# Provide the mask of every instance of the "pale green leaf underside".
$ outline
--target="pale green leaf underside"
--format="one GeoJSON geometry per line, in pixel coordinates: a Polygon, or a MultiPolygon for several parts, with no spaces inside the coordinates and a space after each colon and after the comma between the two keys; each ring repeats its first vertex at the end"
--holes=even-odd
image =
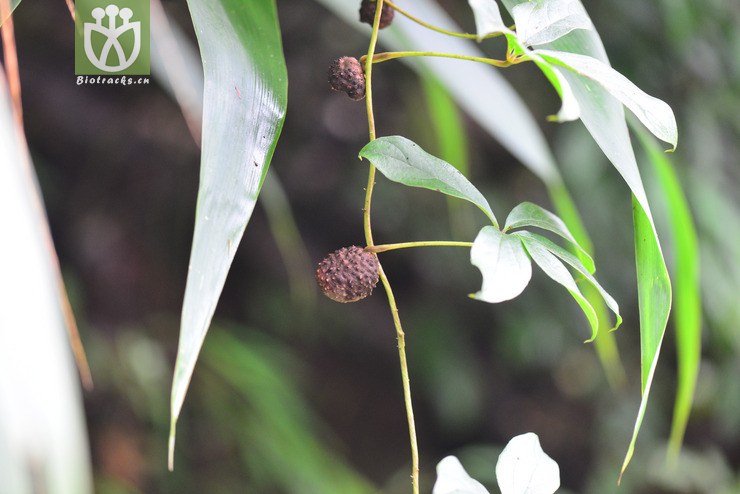
{"type": "Polygon", "coordinates": [[[482,286],[479,292],[470,295],[471,297],[485,302],[496,303],[512,299],[521,294],[528,284],[532,275],[531,263],[522,243],[516,236],[504,234],[494,227],[486,225],[478,234],[471,249],[471,264],[479,268],[483,277],[482,286]]]}
{"type": "Polygon", "coordinates": [[[493,33],[505,32],[509,32],[508,27],[503,22],[498,4],[495,0],[467,0],[474,14],[476,29],[479,39],[493,33]]]}
{"type": "Polygon", "coordinates": [[[512,11],[518,37],[524,45],[533,46],[551,42],[563,36],[576,29],[594,29],[591,21],[580,2],[576,0],[534,0],[515,6],[512,11]]]}
{"type": "Polygon", "coordinates": [[[566,288],[580,306],[588,320],[591,328],[592,334],[590,341],[596,337],[598,330],[598,317],[593,307],[580,291],[572,275],[562,262],[554,255],[542,244],[533,238],[522,236],[522,240],[525,247],[534,262],[552,279],[566,288]]]}
{"type": "Polygon", "coordinates": [[[502,494],[553,494],[560,486],[560,474],[558,464],[542,450],[538,436],[530,432],[512,438],[499,456],[496,467],[496,479],[502,494]]]}
{"type": "Polygon", "coordinates": [[[489,491],[481,484],[467,474],[459,460],[453,456],[448,456],[441,460],[436,467],[437,479],[433,488],[432,494],[489,494],[489,491]]]}
{"type": "Polygon", "coordinates": [[[195,228],[182,315],[179,344],[171,397],[170,464],[172,468],[175,427],[196,362],[236,250],[252,212],[284,119],[287,95],[287,79],[274,0],[264,0],[246,3],[236,0],[203,1],[189,0],[189,6],[203,61],[205,79],[201,171],[196,213],[195,228]]]}
{"type": "Polygon", "coordinates": [[[621,324],[622,320],[617,302],[611,296],[599,283],[575,255],[543,236],[527,231],[519,231],[512,234],[519,237],[526,242],[536,242],[576,270],[581,275],[597,290],[611,311],[615,314],[616,320],[613,330],[618,328],[621,324]]]}
{"type": "Polygon", "coordinates": [[[81,391],[60,302],[60,276],[41,198],[27,145],[13,118],[11,101],[4,74],[0,73],[0,236],[0,299],[2,306],[0,313],[0,490],[4,493],[93,493],[89,453],[81,391]]]}
{"type": "Polygon", "coordinates": [[[409,186],[425,188],[469,201],[479,207],[489,218],[493,224],[498,224],[487,200],[454,166],[428,153],[412,141],[400,136],[391,136],[376,139],[367,144],[360,152],[359,156],[367,159],[385,176],[392,181],[409,186]]]}
{"type": "Polygon", "coordinates": [[[552,50],[539,49],[534,52],[550,63],[564,67],[597,82],[629,109],[656,137],[671,144],[675,150],[678,138],[676,121],[672,110],[669,105],[659,99],[646,94],[627,78],[609,66],[592,57],[578,54],[552,50]]]}
{"type": "Polygon", "coordinates": [[[507,232],[510,230],[531,226],[543,229],[554,233],[569,241],[578,250],[580,258],[590,273],[594,273],[595,267],[591,257],[576,240],[562,220],[557,216],[551,212],[537,205],[530,202],[523,202],[516,206],[508,215],[503,232],[507,232]]]}

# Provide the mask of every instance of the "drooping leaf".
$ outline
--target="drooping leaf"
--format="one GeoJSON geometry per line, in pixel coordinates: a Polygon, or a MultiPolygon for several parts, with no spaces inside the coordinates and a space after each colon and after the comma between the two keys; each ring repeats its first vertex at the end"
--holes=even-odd
{"type": "Polygon", "coordinates": [[[537,435],[530,432],[515,437],[511,439],[500,455],[496,467],[497,482],[502,494],[553,494],[560,486],[559,465],[543,451],[537,435]]]}
{"type": "Polygon", "coordinates": [[[448,456],[439,462],[436,468],[437,478],[433,488],[432,494],[489,494],[489,492],[484,486],[474,479],[469,476],[457,458],[453,456],[448,456]]]}
{"type": "Polygon", "coordinates": [[[669,215],[669,224],[674,253],[673,266],[673,275],[675,291],[675,299],[673,320],[675,325],[678,369],[677,389],[668,452],[674,459],[680,451],[691,410],[699,370],[701,354],[701,316],[702,310],[700,282],[699,251],[697,233],[688,203],[673,165],[651,136],[642,129],[635,126],[638,137],[647,153],[648,160],[654,167],[669,215]]]}
{"type": "Polygon", "coordinates": [[[619,476],[620,481],[633,455],[637,437],[646,409],[652,382],[657,365],[671,303],[671,285],[665,265],[659,251],[659,246],[652,235],[653,227],[638,201],[633,196],[633,219],[635,226],[635,247],[637,264],[638,296],[640,304],[640,335],[642,363],[641,370],[642,397],[631,439],[619,476]]]}
{"type": "Polygon", "coordinates": [[[515,207],[507,217],[503,232],[508,232],[509,230],[531,226],[543,229],[554,233],[569,241],[578,251],[579,257],[591,274],[596,270],[592,258],[581,246],[576,240],[565,224],[560,218],[549,211],[537,205],[530,202],[523,202],[515,207]]]}
{"type": "Polygon", "coordinates": [[[669,105],[659,99],[646,94],[627,78],[606,64],[592,57],[578,54],[551,50],[538,49],[534,52],[550,63],[564,67],[597,82],[629,109],[655,136],[672,145],[674,150],[677,145],[678,138],[676,120],[673,112],[669,105]]]}
{"type": "Polygon", "coordinates": [[[220,0],[209,2],[190,0],[189,5],[203,60],[205,76],[201,177],[198,195],[194,236],[181,323],[180,337],[172,390],[169,466],[173,467],[175,427],[196,362],[237,247],[251,215],[283,123],[287,97],[287,79],[274,0],[264,0],[246,3],[235,0],[220,0]]]}
{"type": "Polygon", "coordinates": [[[559,259],[539,243],[533,241],[529,242],[524,238],[524,246],[534,262],[552,279],[566,288],[582,309],[590,324],[592,333],[591,340],[596,337],[598,330],[598,317],[593,307],[580,291],[572,275],[559,259]]]}
{"type": "Polygon", "coordinates": [[[535,243],[544,248],[578,271],[599,293],[611,311],[615,314],[616,320],[613,329],[617,329],[621,324],[622,320],[617,302],[609,294],[599,283],[575,255],[543,236],[527,231],[516,231],[510,235],[520,237],[528,246],[535,243]]]}
{"type": "Polygon", "coordinates": [[[471,264],[479,268],[483,277],[482,287],[480,291],[469,296],[475,299],[491,303],[496,303],[512,299],[521,294],[528,284],[532,275],[532,269],[530,259],[519,238],[513,235],[504,234],[494,227],[486,226],[478,234],[471,249],[471,264]]]}
{"type": "Polygon", "coordinates": [[[532,46],[548,43],[558,39],[576,29],[593,29],[593,25],[579,0],[531,0],[527,2],[519,4],[512,9],[512,14],[516,27],[516,32],[518,37],[524,45],[532,46]]]}
{"type": "Polygon", "coordinates": [[[65,326],[64,310],[60,296],[60,276],[48,224],[30,156],[22,131],[16,126],[4,73],[0,70],[0,229],[0,392],[0,491],[10,493],[46,492],[50,494],[83,493],[93,493],[88,443],[80,386],[65,326]]]}
{"type": "MultiPolygon", "coordinates": [[[[633,203],[640,207],[633,207],[633,222],[635,226],[635,239],[643,244],[644,248],[637,249],[637,270],[644,273],[652,268],[657,277],[638,276],[638,300],[640,309],[641,337],[656,342],[662,341],[670,309],[671,289],[666,268],[649,205],[629,137],[622,104],[599,84],[588,78],[569,70],[562,70],[562,74],[568,82],[579,105],[581,120],[598,145],[625,180],[633,194],[633,203]]],[[[608,65],[608,60],[602,43],[595,30],[575,30],[552,42],[542,46],[546,49],[591,56],[608,65]]],[[[642,345],[641,361],[642,369],[642,399],[631,442],[622,472],[629,463],[649,395],[650,383],[653,374],[644,370],[654,368],[658,361],[660,345],[642,345]]],[[[502,0],[509,10],[527,0],[502,0]]]]}
{"type": "Polygon", "coordinates": [[[409,186],[425,188],[466,200],[476,205],[486,214],[493,224],[497,226],[497,222],[488,202],[482,194],[452,165],[426,152],[412,141],[400,136],[391,136],[376,139],[367,144],[360,152],[359,156],[368,159],[384,176],[393,181],[409,186]]]}
{"type": "Polygon", "coordinates": [[[510,32],[510,31],[503,21],[498,4],[495,0],[467,0],[474,14],[476,29],[479,40],[488,35],[493,33],[510,32]]]}

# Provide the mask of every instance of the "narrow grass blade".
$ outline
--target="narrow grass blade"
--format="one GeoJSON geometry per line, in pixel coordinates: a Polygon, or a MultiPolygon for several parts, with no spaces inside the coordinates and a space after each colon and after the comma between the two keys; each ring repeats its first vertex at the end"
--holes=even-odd
{"type": "Polygon", "coordinates": [[[619,476],[620,481],[633,455],[638,433],[644,417],[652,382],[655,372],[671,305],[671,287],[669,277],[660,253],[660,247],[654,234],[653,224],[643,210],[638,200],[633,195],[633,219],[635,227],[635,243],[640,311],[641,371],[642,397],[631,439],[619,476]]]}
{"type": "Polygon", "coordinates": [[[215,0],[210,2],[192,0],[188,2],[199,43],[205,76],[201,172],[193,242],[181,322],[180,338],[172,389],[168,467],[173,468],[175,427],[195,365],[236,250],[253,210],[283,123],[287,101],[287,78],[274,0],[263,0],[246,3],[236,0],[215,0]]]}
{"type": "MultiPolygon", "coordinates": [[[[438,144],[434,151],[436,155],[454,166],[465,176],[469,176],[469,148],[468,137],[463,117],[454,100],[445,88],[430,71],[422,71],[422,75],[419,79],[424,92],[430,121],[434,132],[433,139],[438,144]]],[[[448,207],[450,227],[453,238],[464,238],[477,229],[474,225],[472,216],[467,208],[452,198],[448,198],[448,207]]]]}
{"type": "Polygon", "coordinates": [[[648,160],[654,168],[667,208],[674,255],[673,275],[675,298],[673,319],[676,332],[678,371],[678,381],[668,453],[674,460],[679,454],[691,410],[699,369],[701,353],[701,306],[699,252],[697,234],[690,209],[675,170],[671,162],[652,137],[640,127],[633,126],[640,141],[647,153],[648,160]]]}

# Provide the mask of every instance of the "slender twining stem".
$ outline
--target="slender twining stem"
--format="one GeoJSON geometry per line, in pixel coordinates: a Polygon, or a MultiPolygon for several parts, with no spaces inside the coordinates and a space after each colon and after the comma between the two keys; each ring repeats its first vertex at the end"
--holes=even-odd
{"type": "MultiPolygon", "coordinates": [[[[436,57],[457,59],[478,62],[501,68],[508,67],[523,60],[519,59],[507,60],[502,60],[449,53],[420,51],[399,51],[397,52],[386,52],[377,54],[372,57],[373,64],[383,62],[389,60],[406,57],[436,57]]],[[[360,60],[362,64],[371,57],[363,56],[360,60]]]]}
{"type": "Polygon", "coordinates": [[[388,244],[370,246],[366,247],[367,252],[377,253],[406,248],[423,247],[431,247],[435,246],[442,247],[473,247],[473,242],[455,241],[416,241],[414,242],[408,242],[388,244]]]}
{"type": "MultiPolygon", "coordinates": [[[[363,211],[363,221],[367,247],[374,245],[372,233],[371,220],[371,212],[372,196],[375,183],[376,168],[371,162],[370,164],[363,211]]],[[[366,96],[366,110],[368,123],[369,137],[369,141],[375,140],[376,135],[373,106],[372,87],[372,71],[373,63],[365,64],[365,72],[366,86],[365,90],[366,96]]],[[[367,55],[361,58],[361,64],[364,59],[373,59],[377,42],[380,18],[382,12],[383,0],[379,0],[377,4],[369,46],[367,55]]]]}
{"type": "Polygon", "coordinates": [[[470,39],[481,40],[500,36],[504,33],[497,32],[488,34],[484,36],[479,36],[475,34],[453,32],[436,26],[426,22],[411,14],[398,6],[394,3],[388,0],[385,0],[385,4],[393,8],[397,12],[414,22],[426,28],[439,33],[454,37],[470,39]]]}
{"type": "Polygon", "coordinates": [[[394,295],[392,291],[390,283],[381,265],[379,268],[379,277],[385,288],[397,336],[397,342],[402,378],[403,392],[408,424],[412,458],[412,488],[413,494],[419,494],[419,459],[416,432],[415,421],[411,396],[410,382],[405,349],[405,334],[402,327],[394,295]]]}
{"type": "MultiPolygon", "coordinates": [[[[419,494],[419,459],[415,423],[411,396],[410,383],[405,348],[405,335],[403,331],[391,285],[381,265],[379,264],[379,277],[385,289],[392,315],[396,332],[402,378],[403,392],[408,424],[412,459],[412,494],[419,494]]],[[[363,210],[363,223],[367,246],[370,247],[374,246],[371,223],[371,207],[376,171],[375,166],[371,163],[369,167],[369,171],[363,210]]],[[[369,140],[372,141],[376,138],[376,134],[373,109],[372,88],[372,63],[367,63],[365,67],[366,91],[366,106],[369,134],[369,140]]],[[[380,19],[383,7],[383,0],[377,0],[376,9],[368,51],[365,59],[373,60],[377,41],[380,19]]]]}

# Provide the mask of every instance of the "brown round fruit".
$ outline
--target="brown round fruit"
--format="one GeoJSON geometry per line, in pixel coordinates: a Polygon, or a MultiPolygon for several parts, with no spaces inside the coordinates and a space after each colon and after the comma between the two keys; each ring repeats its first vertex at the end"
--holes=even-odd
{"type": "Polygon", "coordinates": [[[329,70],[328,79],[333,90],[345,92],[352,100],[360,100],[364,98],[366,86],[364,70],[359,61],[353,57],[340,57],[332,62],[329,70]]]}
{"type": "Polygon", "coordinates": [[[326,296],[335,301],[345,303],[358,301],[370,295],[377,284],[379,277],[379,263],[376,256],[357,246],[345,247],[331,253],[319,263],[315,274],[318,285],[326,296]]]}
{"type": "MultiPolygon", "coordinates": [[[[376,0],[363,0],[361,4],[359,12],[360,14],[360,21],[368,24],[372,26],[374,22],[374,18],[376,13],[377,7],[376,9],[377,4],[376,0]]],[[[379,24],[379,28],[382,29],[390,25],[393,20],[395,12],[393,8],[385,4],[384,4],[382,8],[379,24]]]]}

